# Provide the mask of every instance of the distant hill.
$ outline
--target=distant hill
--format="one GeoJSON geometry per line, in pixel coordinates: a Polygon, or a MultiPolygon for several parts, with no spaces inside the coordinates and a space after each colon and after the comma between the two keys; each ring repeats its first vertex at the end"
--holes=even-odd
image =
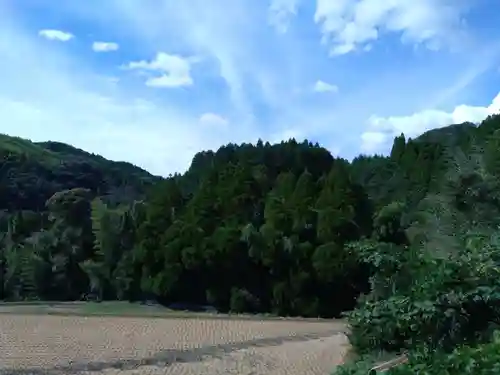
{"type": "MultiPolygon", "coordinates": [[[[415,139],[407,139],[404,135],[396,136],[389,156],[360,156],[351,161],[335,157],[318,144],[292,139],[275,144],[259,141],[255,144],[228,144],[216,150],[198,152],[186,173],[161,179],[129,164],[113,162],[62,143],[35,143],[3,135],[0,141],[0,209],[9,209],[8,213],[0,212],[0,273],[4,280],[4,299],[73,300],[83,298],[154,300],[168,306],[213,306],[219,311],[272,313],[283,316],[333,317],[353,308],[359,295],[369,291],[370,286],[377,289],[365,307],[373,319],[361,317],[369,329],[381,312],[388,313],[373,335],[385,331],[385,324],[392,328],[391,340],[412,337],[407,331],[402,338],[391,320],[400,318],[391,298],[404,297],[415,275],[429,291],[415,296],[417,302],[432,297],[434,285],[441,285],[444,297],[451,288],[444,269],[436,273],[437,280],[428,280],[437,259],[460,254],[477,232],[481,237],[500,228],[500,115],[490,117],[477,126],[461,124],[430,131],[415,139]],[[423,275],[419,255],[423,244],[430,257],[423,275]],[[118,209],[107,202],[122,203],[118,209]],[[131,202],[145,196],[143,203],[131,202]]],[[[414,306],[404,305],[417,326],[420,313],[413,317],[414,306]]],[[[467,281],[451,267],[450,273],[467,281]]],[[[458,292],[468,291],[468,280],[458,292]]],[[[427,325],[420,337],[427,337],[429,330],[427,325]]],[[[444,319],[436,306],[437,319],[444,319]]]]}
{"type": "Polygon", "coordinates": [[[476,133],[478,128],[475,124],[469,122],[465,122],[461,124],[455,124],[440,128],[430,130],[424,133],[415,139],[417,142],[439,143],[446,147],[452,147],[456,146],[461,145],[469,141],[470,137],[476,133]]]}
{"type": "MultiPolygon", "coordinates": [[[[60,142],[33,142],[21,138],[0,134],[0,210],[30,210],[39,211],[45,209],[45,201],[57,191],[81,187],[89,189],[112,205],[142,199],[150,186],[163,179],[129,163],[113,161],[60,142]]],[[[206,178],[214,171],[229,163],[247,163],[258,165],[273,163],[291,165],[284,169],[292,169],[296,160],[289,159],[294,154],[292,149],[298,146],[295,141],[279,147],[260,141],[256,148],[249,144],[235,145],[230,143],[216,151],[202,151],[195,155],[191,165],[186,174],[174,176],[186,198],[191,197],[198,189],[202,180],[206,178]]],[[[412,144],[419,149],[436,146],[436,155],[445,150],[459,146],[467,151],[473,137],[481,143],[498,128],[495,118],[484,120],[480,128],[471,123],[457,124],[431,130],[412,140],[412,144]]],[[[395,159],[387,157],[366,158],[355,158],[354,178],[372,194],[379,195],[374,190],[386,190],[387,184],[383,182],[387,173],[392,174],[395,159]],[[367,168],[372,172],[367,174],[363,171],[367,168]],[[376,179],[371,178],[376,169],[376,179]]],[[[308,146],[308,170],[316,177],[322,173],[326,160],[332,158],[327,151],[306,142],[300,147],[308,146]]],[[[275,172],[272,167],[268,172],[273,179],[280,172],[279,167],[275,172]]]]}
{"type": "Polygon", "coordinates": [[[111,204],[123,203],[142,198],[149,187],[155,182],[161,180],[161,177],[154,176],[144,170],[129,163],[112,161],[63,143],[55,142],[33,142],[21,138],[0,134],[0,210],[32,210],[37,211],[44,210],[46,200],[56,192],[77,187],[81,187],[89,189],[111,204]]]}

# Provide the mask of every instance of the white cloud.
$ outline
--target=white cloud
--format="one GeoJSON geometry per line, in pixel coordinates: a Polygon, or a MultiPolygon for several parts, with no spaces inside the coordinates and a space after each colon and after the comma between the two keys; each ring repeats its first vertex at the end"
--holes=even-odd
{"type": "Polygon", "coordinates": [[[334,0],[316,0],[315,22],[321,26],[323,43],[332,45],[330,51],[332,55],[341,55],[351,52],[376,40],[385,32],[393,32],[402,34],[402,41],[425,43],[429,48],[436,49],[445,43],[451,42],[457,35],[461,20],[461,15],[466,9],[461,2],[449,0],[421,0],[411,2],[407,0],[334,0]]]}
{"type": "Polygon", "coordinates": [[[193,80],[190,73],[191,65],[189,60],[177,55],[170,55],[160,51],[153,60],[149,61],[144,60],[135,62],[131,62],[127,65],[129,69],[134,69],[153,72],[159,74],[158,76],[147,78],[146,85],[154,87],[166,87],[168,88],[184,86],[189,86],[193,84],[193,80]]]}
{"type": "Polygon", "coordinates": [[[278,32],[282,33],[286,33],[292,18],[297,14],[299,4],[301,0],[271,0],[270,6],[268,10],[268,21],[278,32]]]}
{"type": "Polygon", "coordinates": [[[327,83],[321,80],[319,80],[315,83],[314,87],[314,91],[322,93],[327,92],[334,92],[334,93],[338,92],[338,87],[335,85],[327,83]]]}
{"type": "Polygon", "coordinates": [[[186,44],[191,48],[212,59],[217,67],[218,73],[226,83],[234,110],[240,113],[246,119],[241,119],[240,124],[253,121],[253,110],[245,89],[248,78],[260,70],[259,64],[254,60],[256,56],[252,53],[253,46],[257,41],[246,33],[249,29],[253,31],[255,24],[253,9],[242,2],[197,1],[197,9],[193,11],[194,6],[186,6],[176,5],[175,10],[179,16],[179,21],[176,25],[186,44]]]}
{"type": "Polygon", "coordinates": [[[362,141],[361,146],[361,152],[370,154],[374,153],[379,152],[381,147],[385,145],[388,138],[387,134],[380,132],[369,131],[362,133],[361,138],[362,141]]]}
{"type": "MultiPolygon", "coordinates": [[[[372,113],[393,114],[394,108],[410,114],[417,108],[438,108],[445,104],[432,99],[467,63],[463,56],[429,55],[424,67],[418,60],[409,58],[408,65],[393,67],[392,60],[370,65],[353,57],[348,66],[341,64],[332,69],[326,56],[319,51],[305,22],[315,29],[309,7],[315,5],[295,0],[277,0],[269,7],[270,1],[240,0],[236,1],[192,0],[188,2],[147,0],[110,0],[96,6],[97,0],[55,3],[43,0],[40,7],[59,14],[70,22],[77,20],[81,30],[105,30],[110,39],[124,41],[119,50],[141,56],[127,66],[138,73],[149,86],[176,87],[197,84],[190,90],[151,90],[130,80],[123,70],[97,64],[92,57],[82,51],[63,49],[44,43],[26,30],[13,30],[23,28],[23,7],[12,6],[12,13],[0,26],[0,58],[4,63],[0,72],[0,114],[3,131],[40,140],[52,139],[70,143],[112,159],[129,160],[159,174],[185,170],[196,151],[216,148],[227,142],[254,141],[258,138],[280,141],[291,136],[301,139],[320,140],[332,150],[341,149],[344,154],[358,151],[361,126],[372,113]],[[319,76],[342,87],[342,95],[327,103],[311,93],[319,76]],[[193,78],[193,55],[203,57],[202,66],[193,78]],[[309,18],[298,20],[301,29],[288,27],[294,14],[309,18]],[[404,77],[410,79],[412,90],[408,95],[399,95],[409,85],[404,77]],[[284,34],[277,36],[265,23],[271,23],[284,34]],[[229,121],[216,113],[223,113],[229,121]],[[18,49],[25,42],[26,48],[18,49]]],[[[437,7],[438,13],[426,13],[421,11],[438,0],[420,0],[414,5],[404,5],[401,0],[387,0],[389,7],[380,0],[337,0],[328,2],[317,0],[316,21],[325,35],[324,41],[339,51],[375,47],[379,33],[394,31],[402,35],[404,40],[435,46],[446,42],[460,8],[437,7]],[[363,37],[363,29],[368,35],[375,30],[374,38],[363,37]],[[339,15],[339,27],[335,26],[335,11],[339,15]]],[[[391,131],[383,128],[370,127],[363,137],[372,143],[384,143],[384,137],[390,139],[391,131]]],[[[443,101],[452,102],[462,86],[452,92],[443,94],[443,101]]],[[[476,48],[466,53],[477,62],[476,48]]],[[[107,36],[98,35],[93,40],[106,40],[107,36]]],[[[439,0],[442,5],[453,0],[439,0]]],[[[131,59],[118,63],[127,65],[131,59]]],[[[0,9],[7,3],[0,1],[0,9]]]]}
{"type": "Polygon", "coordinates": [[[54,40],[64,42],[66,42],[74,38],[74,35],[68,32],[60,31],[62,30],[49,29],[39,30],[39,35],[49,40],[54,40]]]}
{"type": "Polygon", "coordinates": [[[406,137],[415,137],[429,130],[446,126],[453,124],[458,124],[466,122],[478,123],[485,119],[488,115],[500,113],[500,93],[492,100],[491,104],[485,107],[462,105],[457,106],[450,112],[439,110],[425,110],[406,116],[381,117],[377,116],[372,116],[369,120],[369,130],[365,132],[361,135],[362,145],[362,151],[368,153],[377,152],[381,152],[383,147],[388,146],[387,143],[392,141],[393,137],[398,135],[404,133],[406,137]]]}
{"type": "Polygon", "coordinates": [[[98,52],[108,52],[115,51],[119,49],[119,45],[117,43],[111,42],[93,42],[92,47],[93,51],[98,52]]]}
{"type": "Polygon", "coordinates": [[[162,43],[155,40],[155,36],[164,40],[175,38],[176,42],[188,50],[192,51],[206,59],[207,74],[223,79],[226,87],[222,87],[219,94],[224,100],[228,96],[230,100],[232,117],[237,116],[238,127],[249,127],[255,125],[254,100],[256,99],[266,106],[285,106],[284,95],[292,92],[291,88],[279,86],[283,81],[292,84],[292,79],[284,79],[284,74],[288,74],[296,62],[287,59],[280,66],[281,77],[277,77],[274,64],[277,57],[285,60],[285,54],[280,52],[283,45],[276,44],[272,54],[267,54],[266,38],[269,39],[269,29],[258,25],[266,22],[267,1],[246,0],[223,2],[216,0],[194,0],[190,2],[179,2],[165,1],[161,9],[155,8],[155,18],[142,4],[136,3],[132,6],[122,6],[123,2],[116,1],[117,12],[121,12],[139,26],[133,31],[140,35],[142,43],[162,43]],[[165,20],[169,20],[170,29],[166,30],[165,20]],[[148,28],[143,27],[144,22],[148,22],[148,28]]]}
{"type": "Polygon", "coordinates": [[[333,155],[331,156],[337,157],[341,157],[341,155],[340,154],[342,149],[339,147],[335,145],[321,145],[324,147],[333,155]]]}
{"type": "Polygon", "coordinates": [[[211,113],[206,113],[202,115],[201,115],[199,119],[199,120],[202,124],[207,125],[219,127],[224,127],[228,124],[228,120],[225,118],[217,114],[211,113]]]}
{"type": "Polygon", "coordinates": [[[156,174],[167,175],[172,172],[184,172],[197,151],[217,148],[230,141],[242,141],[241,133],[236,128],[234,132],[216,131],[209,127],[200,127],[199,117],[167,101],[145,96],[149,91],[133,89],[111,82],[108,77],[93,74],[80,56],[69,56],[65,50],[49,48],[24,30],[4,24],[0,24],[0,56],[3,63],[0,73],[0,104],[1,132],[38,141],[52,140],[68,143],[113,160],[123,160],[132,162],[156,174]]]}

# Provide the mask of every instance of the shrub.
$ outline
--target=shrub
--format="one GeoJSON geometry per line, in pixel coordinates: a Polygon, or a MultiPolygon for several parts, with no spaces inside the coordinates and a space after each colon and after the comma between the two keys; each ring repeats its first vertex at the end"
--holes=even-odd
{"type": "MultiPolygon", "coordinates": [[[[409,354],[407,363],[394,367],[386,372],[386,375],[441,375],[445,374],[450,375],[483,375],[500,374],[500,334],[496,331],[490,342],[474,346],[466,345],[459,346],[449,353],[433,350],[427,347],[421,347],[409,354]]],[[[377,362],[385,360],[384,356],[365,355],[355,362],[347,364],[338,368],[334,371],[334,375],[366,375],[377,362]]]]}
{"type": "Polygon", "coordinates": [[[471,343],[481,339],[500,323],[500,270],[495,259],[498,255],[496,248],[484,247],[479,251],[475,249],[466,249],[460,254],[444,259],[438,259],[421,262],[423,268],[418,272],[408,293],[393,296],[387,299],[375,301],[367,301],[358,309],[350,314],[350,322],[353,328],[352,338],[355,346],[362,350],[375,348],[388,350],[412,347],[423,344],[447,350],[464,341],[471,343]],[[372,341],[367,343],[363,337],[370,337],[372,341]]]}
{"type": "Polygon", "coordinates": [[[500,335],[496,331],[493,338],[489,343],[472,346],[466,345],[457,347],[450,353],[444,353],[440,351],[422,350],[418,351],[410,356],[407,364],[393,368],[389,371],[387,375],[440,375],[444,374],[455,375],[481,375],[500,374],[500,335]]]}
{"type": "Polygon", "coordinates": [[[235,313],[252,312],[258,312],[260,307],[259,300],[246,289],[232,288],[231,292],[230,303],[230,308],[231,312],[235,313]]]}
{"type": "MultiPolygon", "coordinates": [[[[445,258],[437,258],[428,252],[409,249],[385,247],[378,251],[367,254],[368,246],[359,250],[375,269],[372,279],[372,293],[359,302],[358,308],[347,315],[351,328],[350,341],[357,353],[369,353],[375,351],[397,351],[409,348],[412,354],[408,365],[390,371],[394,374],[477,374],[487,373],[494,365],[494,361],[480,359],[481,354],[500,349],[500,342],[497,336],[492,340],[494,330],[500,327],[500,243],[498,236],[486,237],[476,236],[465,241],[463,249],[445,258]],[[482,372],[472,372],[479,365],[482,372]]],[[[362,362],[356,365],[347,365],[337,370],[337,374],[361,374],[365,367],[362,362]]]]}

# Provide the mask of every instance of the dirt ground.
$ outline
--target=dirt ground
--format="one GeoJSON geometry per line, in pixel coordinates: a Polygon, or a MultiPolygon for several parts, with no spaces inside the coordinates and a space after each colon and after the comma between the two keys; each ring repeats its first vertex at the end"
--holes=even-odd
{"type": "Polygon", "coordinates": [[[343,324],[335,321],[326,321],[311,322],[189,318],[184,319],[121,317],[90,317],[35,315],[7,315],[0,315],[0,374],[49,374],[53,375],[72,374],[122,374],[127,375],[158,374],[200,375],[230,374],[261,375],[295,374],[300,375],[330,374],[333,368],[340,363],[348,348],[343,324]]]}

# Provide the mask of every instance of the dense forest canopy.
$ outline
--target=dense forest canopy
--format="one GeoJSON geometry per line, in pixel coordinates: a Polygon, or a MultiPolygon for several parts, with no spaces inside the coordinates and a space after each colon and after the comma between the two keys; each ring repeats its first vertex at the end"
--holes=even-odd
{"type": "Polygon", "coordinates": [[[111,205],[126,203],[144,198],[144,194],[148,187],[161,179],[140,168],[124,162],[116,162],[110,161],[98,155],[91,154],[66,144],[55,142],[47,142],[35,143],[19,138],[0,134],[0,210],[18,211],[23,210],[38,212],[44,211],[46,202],[55,192],[76,188],[88,188],[95,196],[99,196],[111,205]]]}
{"type": "MultiPolygon", "coordinates": [[[[490,116],[478,126],[466,123],[433,130],[415,139],[396,137],[389,156],[360,156],[351,161],[336,158],[317,144],[292,140],[273,145],[260,141],[256,144],[229,145],[196,154],[187,173],[161,179],[127,163],[117,163],[58,142],[34,143],[17,138],[0,135],[0,270],[3,300],[75,300],[91,293],[101,299],[141,300],[153,298],[164,304],[210,305],[221,311],[246,312],[317,317],[337,317],[350,310],[351,342],[359,354],[425,347],[439,349],[440,363],[453,363],[448,353],[463,342],[487,345],[460,350],[495,350],[493,331],[500,322],[500,279],[497,271],[500,260],[500,116],[490,116]]],[[[433,374],[436,358],[424,353],[400,371],[425,373],[433,374]]],[[[338,370],[356,375],[359,367],[338,370]]]]}

